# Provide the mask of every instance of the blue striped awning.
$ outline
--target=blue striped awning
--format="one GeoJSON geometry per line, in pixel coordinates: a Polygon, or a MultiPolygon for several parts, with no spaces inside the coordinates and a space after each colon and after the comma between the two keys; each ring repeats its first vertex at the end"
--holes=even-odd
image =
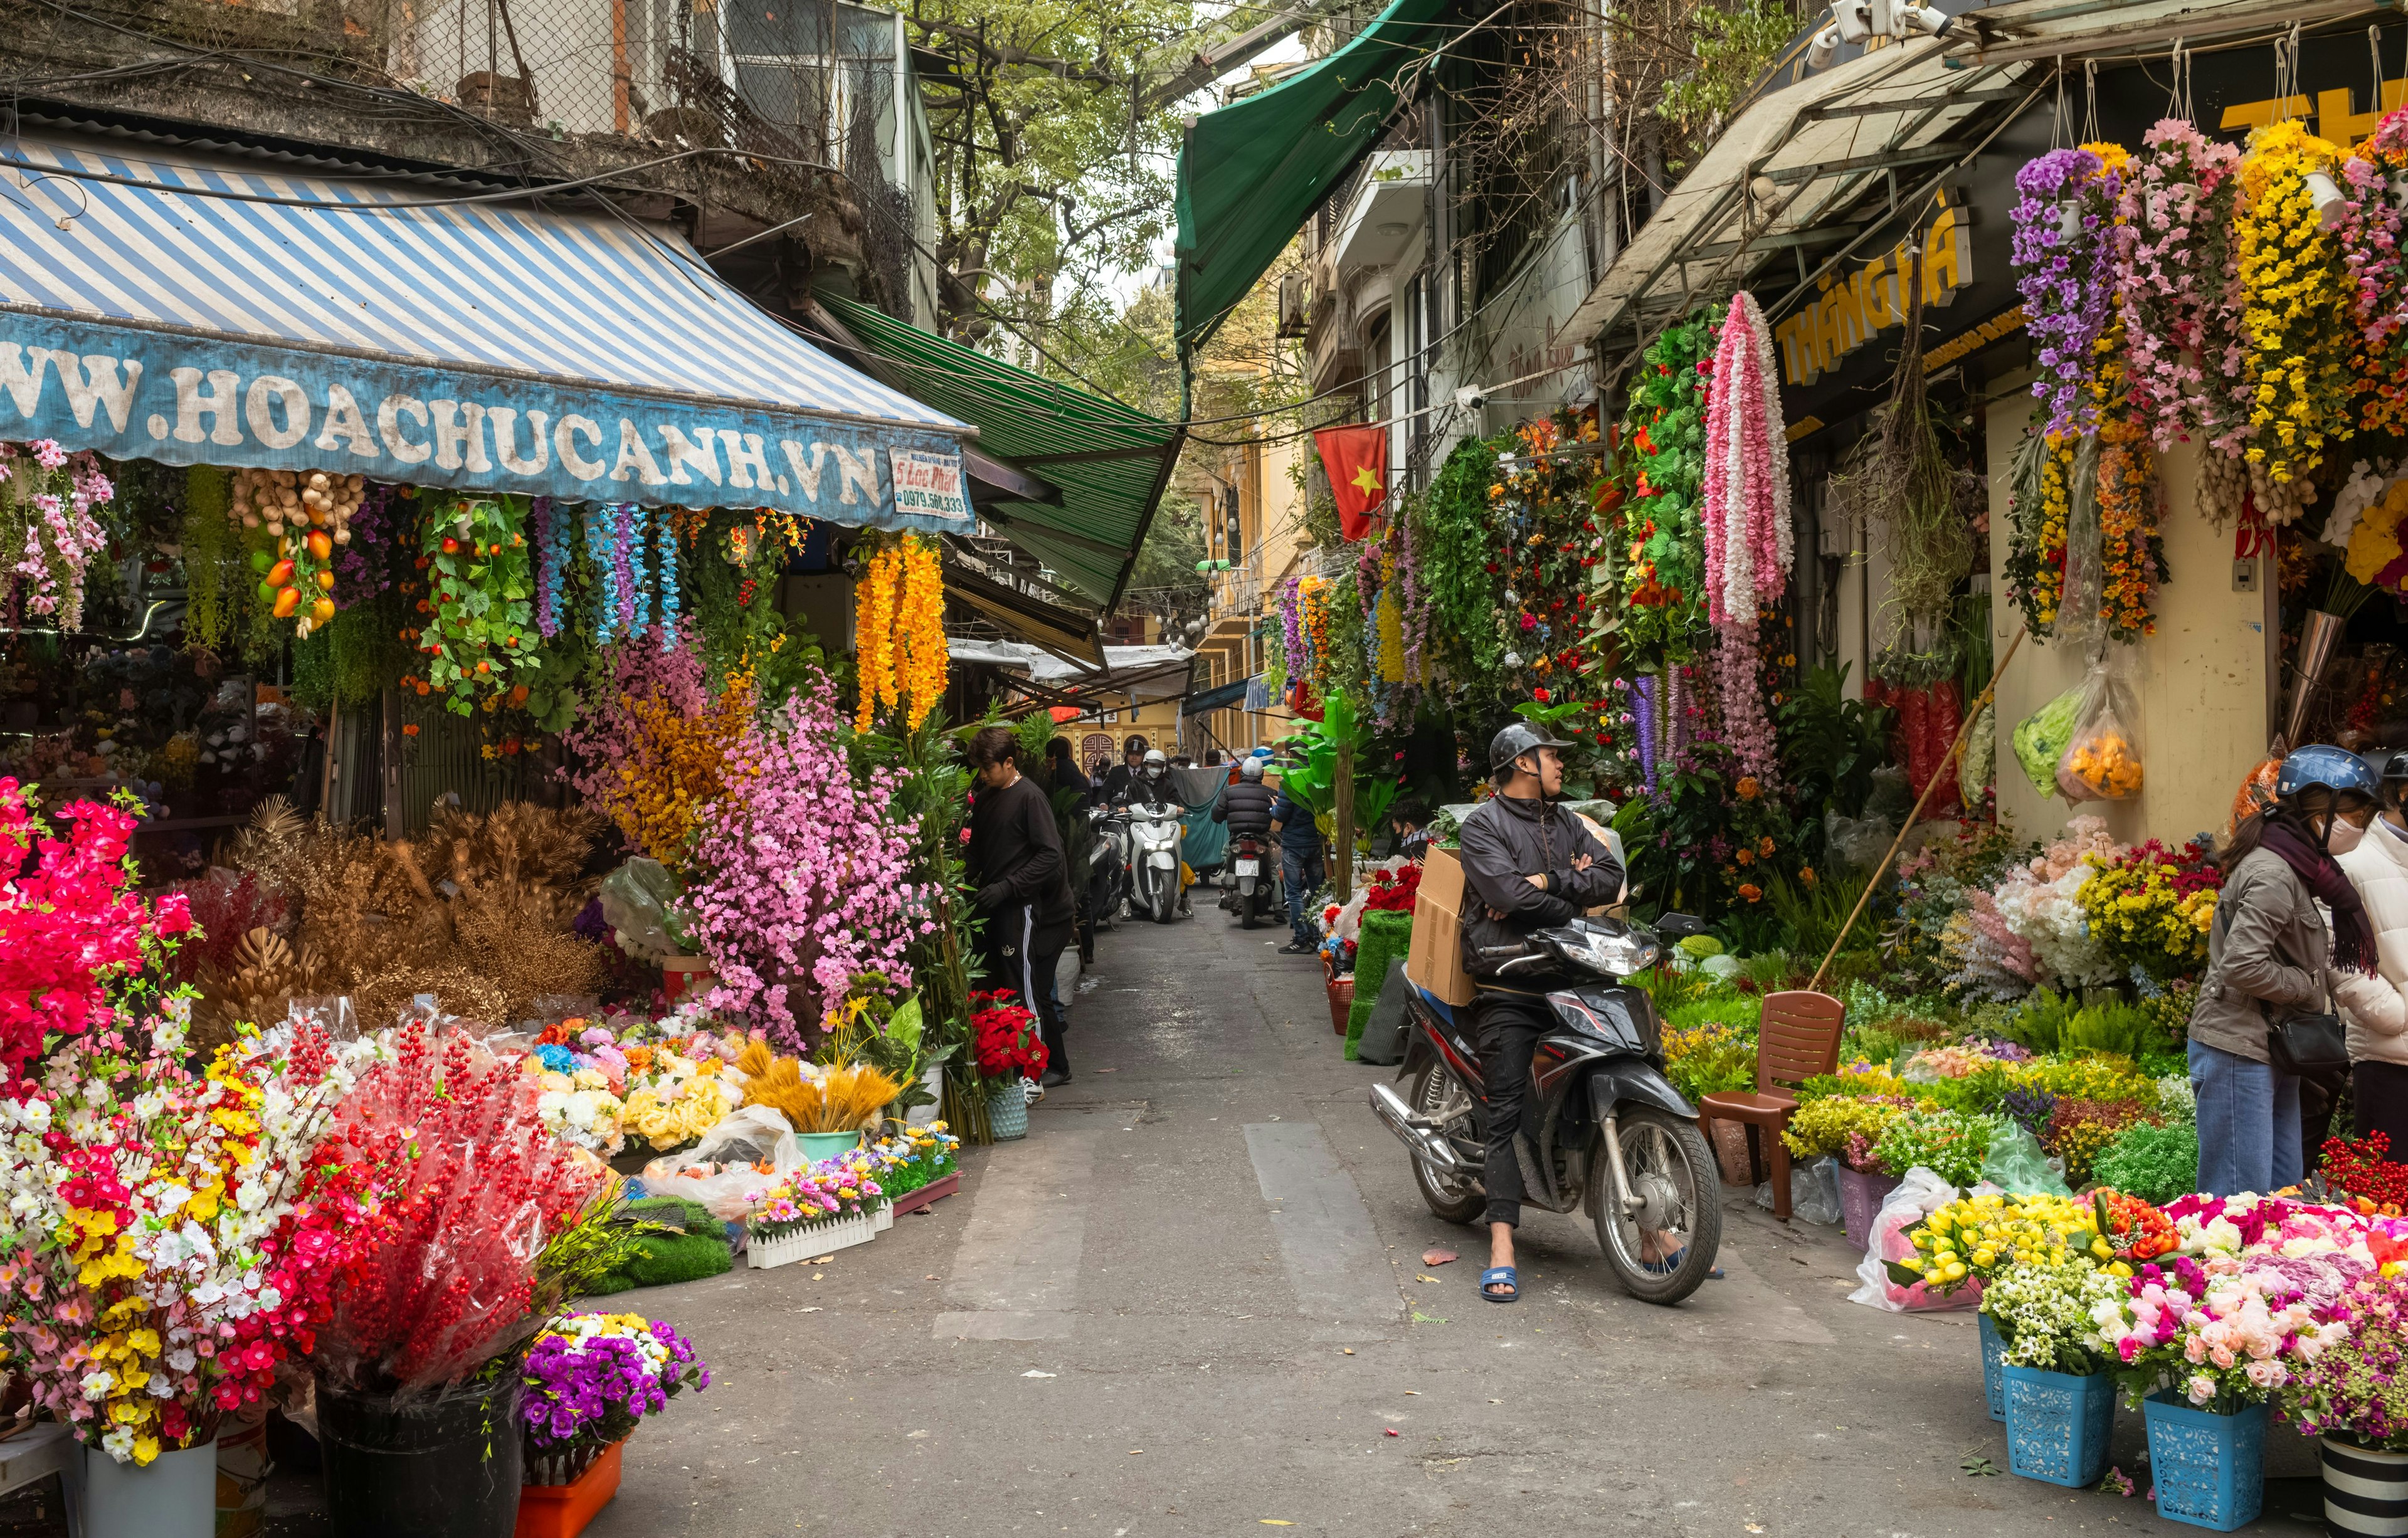
{"type": "Polygon", "coordinates": [[[0,137],[0,435],[170,463],[338,469],[409,483],[655,505],[774,506],[842,523],[960,530],[968,523],[958,454],[971,428],[827,356],[720,280],[684,241],[656,226],[430,190],[271,172],[198,152],[129,154],[114,140],[0,137]]]}

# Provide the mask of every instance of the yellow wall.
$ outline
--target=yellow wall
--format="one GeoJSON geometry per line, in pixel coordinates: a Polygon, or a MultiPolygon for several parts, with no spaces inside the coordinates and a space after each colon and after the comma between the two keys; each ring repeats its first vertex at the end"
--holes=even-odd
{"type": "MultiPolygon", "coordinates": [[[[2202,832],[2220,832],[2243,776],[2263,757],[2272,728],[2267,711],[2265,583],[2272,571],[2260,569],[2259,591],[2233,591],[2232,529],[2214,530],[2195,508],[2195,448],[2179,444],[2160,460],[2166,564],[2175,577],[2157,591],[2156,635],[2138,644],[2131,678],[2140,711],[2144,790],[2128,802],[2068,805],[2058,797],[2042,800],[2011,750],[2012,727],[2083,677],[2086,660],[2063,646],[2025,643],[2000,683],[1997,780],[2001,815],[2024,836],[2049,837],[2074,814],[2104,814],[2114,836],[2128,843],[2153,837],[2172,845],[2202,832]]],[[[2010,534],[2011,463],[2030,411],[2030,397],[2018,390],[1988,406],[1991,570],[2004,573],[2010,534]]],[[[2005,598],[2002,579],[1994,583],[1994,655],[2002,657],[2022,624],[2022,612],[2005,598]]]]}

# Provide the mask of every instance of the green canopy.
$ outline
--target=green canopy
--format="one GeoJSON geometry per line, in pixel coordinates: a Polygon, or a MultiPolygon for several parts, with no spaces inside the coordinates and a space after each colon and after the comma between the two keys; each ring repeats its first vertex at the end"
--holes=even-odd
{"type": "Polygon", "coordinates": [[[1192,356],[1269,267],[1323,198],[1375,144],[1398,102],[1398,80],[1410,64],[1441,45],[1460,28],[1445,23],[1453,0],[1396,0],[1339,50],[1259,93],[1197,118],[1189,129],[1178,166],[1176,328],[1181,349],[1192,356]]]}
{"type": "Polygon", "coordinates": [[[1068,587],[1107,611],[1116,607],[1183,441],[1185,429],[1102,396],[1065,386],[846,299],[822,293],[814,302],[836,324],[831,339],[852,363],[913,399],[981,429],[976,448],[1058,490],[1058,502],[991,496],[977,500],[977,511],[1015,545],[1039,558],[1068,587]]]}

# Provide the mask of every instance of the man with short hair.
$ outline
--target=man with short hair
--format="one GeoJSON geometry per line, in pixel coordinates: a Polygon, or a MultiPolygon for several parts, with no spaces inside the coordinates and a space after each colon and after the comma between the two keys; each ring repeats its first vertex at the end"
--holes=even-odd
{"type": "Polygon", "coordinates": [[[1526,722],[1514,722],[1497,734],[1490,747],[1490,764],[1497,793],[1464,819],[1457,844],[1466,887],[1460,941],[1465,970],[1479,987],[1470,1008],[1477,1027],[1486,1110],[1484,1180],[1492,1245],[1490,1269],[1482,1275],[1482,1295],[1497,1303],[1519,1301],[1512,1241],[1524,1188],[1514,1146],[1529,1086],[1535,1046],[1554,1023],[1542,987],[1532,990],[1494,980],[1498,962],[1487,953],[1618,899],[1624,873],[1609,849],[1570,811],[1552,803],[1561,792],[1565,742],[1526,722]]]}
{"type": "Polygon", "coordinates": [[[1148,740],[1142,734],[1132,734],[1125,741],[1123,762],[1104,774],[1100,789],[1100,798],[1106,805],[1117,805],[1128,799],[1134,783],[1140,775],[1149,748],[1148,740]]]}
{"type": "Polygon", "coordinates": [[[1061,955],[1071,938],[1075,907],[1061,838],[1049,799],[1035,782],[1019,773],[1019,741],[1010,728],[994,725],[974,734],[967,755],[975,776],[965,864],[978,911],[985,921],[979,947],[987,965],[987,986],[1016,993],[1038,1018],[1049,1057],[1041,1083],[1049,1087],[1069,1081],[1063,1018],[1054,982],[1061,955]]]}

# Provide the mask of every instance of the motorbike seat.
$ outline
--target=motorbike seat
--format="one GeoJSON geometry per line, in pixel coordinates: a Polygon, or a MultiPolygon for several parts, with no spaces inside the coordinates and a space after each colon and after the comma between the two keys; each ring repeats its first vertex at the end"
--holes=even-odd
{"type": "Polygon", "coordinates": [[[1455,1021],[1452,1006],[1416,984],[1414,988],[1416,992],[1432,1012],[1452,1026],[1455,1021]]]}

